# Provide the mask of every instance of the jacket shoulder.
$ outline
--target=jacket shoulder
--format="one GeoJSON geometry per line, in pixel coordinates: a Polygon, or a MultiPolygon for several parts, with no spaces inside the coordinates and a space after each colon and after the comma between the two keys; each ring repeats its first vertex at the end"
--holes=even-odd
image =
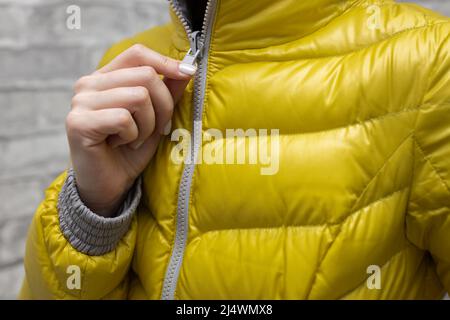
{"type": "Polygon", "coordinates": [[[357,2],[348,8],[340,15],[336,18],[336,22],[340,22],[341,25],[351,26],[356,31],[367,37],[380,36],[384,38],[406,31],[432,27],[437,25],[450,23],[450,18],[432,10],[413,3],[401,3],[391,0],[363,0],[357,2]]]}
{"type": "Polygon", "coordinates": [[[116,43],[109,48],[103,56],[97,68],[100,68],[107,64],[124,51],[136,44],[140,44],[145,46],[153,50],[165,55],[170,55],[171,47],[171,37],[173,33],[173,24],[169,23],[164,25],[154,27],[137,34],[129,38],[124,39],[116,43]]]}
{"type": "Polygon", "coordinates": [[[450,18],[445,16],[438,12],[431,9],[426,8],[418,4],[412,3],[396,3],[396,2],[392,5],[397,9],[399,13],[401,12],[405,16],[409,16],[418,19],[422,18],[427,21],[430,25],[443,22],[449,22],[450,18]]]}

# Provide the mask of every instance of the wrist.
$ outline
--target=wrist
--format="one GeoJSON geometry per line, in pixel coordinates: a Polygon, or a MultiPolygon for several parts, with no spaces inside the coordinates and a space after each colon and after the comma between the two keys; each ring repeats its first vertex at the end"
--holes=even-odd
{"type": "Polygon", "coordinates": [[[58,197],[58,210],[60,230],[73,247],[80,252],[85,254],[97,256],[102,255],[114,250],[121,238],[126,234],[130,227],[133,217],[140,202],[141,196],[141,180],[139,177],[133,185],[131,190],[127,193],[124,201],[113,217],[104,217],[94,212],[84,204],[80,197],[75,181],[75,176],[73,170],[69,168],[64,185],[62,187],[58,197]]]}
{"type": "Polygon", "coordinates": [[[115,216],[126,198],[129,191],[132,187],[134,183],[134,180],[129,179],[121,184],[113,179],[97,176],[94,180],[92,175],[82,175],[77,174],[77,171],[74,167],[74,182],[80,199],[84,205],[97,215],[108,218],[115,216]]]}
{"type": "Polygon", "coordinates": [[[114,195],[108,192],[104,192],[100,193],[86,190],[77,186],[78,191],[81,201],[93,212],[99,215],[107,218],[112,217],[118,212],[127,195],[129,188],[124,188],[122,192],[117,193],[114,195]]]}

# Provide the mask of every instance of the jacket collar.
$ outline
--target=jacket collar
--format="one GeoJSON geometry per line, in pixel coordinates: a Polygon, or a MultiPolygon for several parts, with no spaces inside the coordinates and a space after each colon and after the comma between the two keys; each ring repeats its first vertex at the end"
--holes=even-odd
{"type": "MultiPolygon", "coordinates": [[[[213,35],[214,51],[226,51],[252,49],[274,46],[296,40],[306,36],[318,30],[340,15],[358,0],[249,0],[245,1],[239,0],[211,0],[216,2],[216,13],[214,21],[213,35]]],[[[181,51],[186,49],[188,45],[185,30],[177,17],[171,9],[171,18],[175,28],[174,41],[175,47],[181,51]]]]}

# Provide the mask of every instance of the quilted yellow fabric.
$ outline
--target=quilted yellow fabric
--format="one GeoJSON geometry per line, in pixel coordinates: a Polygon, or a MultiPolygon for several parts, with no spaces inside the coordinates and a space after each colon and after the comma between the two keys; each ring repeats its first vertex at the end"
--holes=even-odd
{"type": "MultiPolygon", "coordinates": [[[[412,4],[398,4],[393,1],[294,0],[262,1],[218,0],[210,45],[203,113],[203,130],[214,128],[224,132],[229,128],[279,129],[279,168],[275,175],[262,175],[256,164],[225,165],[201,163],[195,166],[190,196],[187,240],[175,295],[176,299],[420,299],[440,299],[450,286],[450,19],[412,4]],[[377,289],[368,285],[370,266],[379,266],[380,285],[377,289]]],[[[130,230],[113,252],[97,257],[87,256],[73,249],[59,230],[56,202],[65,174],[61,175],[49,188],[30,229],[25,259],[26,275],[21,298],[92,299],[159,299],[175,238],[178,194],[183,165],[172,163],[170,155],[175,144],[169,137],[162,142],[156,155],[144,173],[144,196],[130,230]],[[68,265],[82,266],[81,290],[68,290],[66,283],[68,265]]],[[[108,51],[100,65],[105,64],[136,42],[180,60],[189,48],[186,32],[174,13],[171,22],[121,42],[108,51]]],[[[192,128],[192,82],[174,113],[174,128],[192,128]]]]}

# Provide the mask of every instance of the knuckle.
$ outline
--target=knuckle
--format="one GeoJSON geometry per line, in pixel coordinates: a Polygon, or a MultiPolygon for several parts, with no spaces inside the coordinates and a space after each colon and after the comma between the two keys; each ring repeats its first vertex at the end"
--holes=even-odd
{"type": "Polygon", "coordinates": [[[131,94],[134,102],[139,103],[144,103],[148,101],[149,101],[149,93],[146,87],[136,87],[131,90],[131,94]]]}
{"type": "Polygon", "coordinates": [[[172,105],[169,104],[162,108],[161,107],[162,113],[162,117],[163,115],[164,119],[169,119],[171,118],[173,114],[173,110],[174,110],[172,105]]]}
{"type": "Polygon", "coordinates": [[[83,76],[75,82],[73,89],[75,93],[78,93],[86,89],[87,88],[91,78],[90,76],[83,76]]]}
{"type": "Polygon", "coordinates": [[[132,117],[130,113],[125,109],[120,109],[118,110],[117,119],[117,124],[120,129],[124,129],[129,128],[132,123],[132,117]]]}
{"type": "Polygon", "coordinates": [[[141,67],[140,67],[143,73],[145,73],[147,75],[156,75],[156,72],[154,68],[150,66],[143,66],[141,67]]]}
{"type": "Polygon", "coordinates": [[[65,122],[66,131],[70,137],[73,133],[80,131],[81,129],[80,125],[81,123],[79,120],[79,115],[75,113],[71,112],[70,111],[66,117],[65,122]]]}
{"type": "Polygon", "coordinates": [[[160,103],[157,108],[155,108],[156,115],[159,121],[160,118],[162,122],[165,122],[169,120],[172,116],[174,109],[173,101],[171,99],[167,99],[164,103],[160,103]]]}
{"type": "Polygon", "coordinates": [[[141,68],[144,74],[145,81],[150,83],[158,79],[159,77],[157,73],[154,68],[153,68],[149,66],[145,66],[141,68]]]}
{"type": "Polygon", "coordinates": [[[132,56],[140,61],[142,61],[148,49],[145,46],[141,44],[135,44],[129,49],[132,56]]]}
{"type": "Polygon", "coordinates": [[[76,94],[72,97],[71,102],[71,108],[74,109],[80,106],[80,105],[82,101],[82,96],[80,94],[76,94]]]}
{"type": "Polygon", "coordinates": [[[148,136],[152,133],[153,133],[156,127],[156,124],[154,115],[151,117],[151,121],[149,121],[148,130],[148,136]]]}
{"type": "Polygon", "coordinates": [[[82,107],[87,105],[90,100],[91,100],[93,95],[90,93],[85,93],[81,92],[81,93],[76,94],[72,97],[71,102],[71,109],[74,110],[72,109],[82,108],[82,107]]]}

